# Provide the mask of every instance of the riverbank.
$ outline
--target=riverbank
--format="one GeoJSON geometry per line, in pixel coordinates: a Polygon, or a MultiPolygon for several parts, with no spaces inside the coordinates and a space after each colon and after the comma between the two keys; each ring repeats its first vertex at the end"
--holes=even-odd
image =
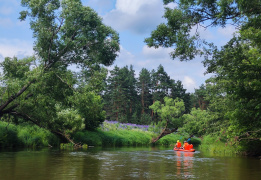
{"type": "MultiPolygon", "coordinates": [[[[89,146],[102,146],[111,147],[132,146],[136,146],[151,145],[151,139],[157,136],[158,130],[151,128],[152,129],[147,129],[140,125],[136,127],[132,125],[126,125],[117,123],[109,124],[105,122],[100,128],[95,131],[82,131],[76,132],[71,136],[75,143],[87,144],[89,146]]],[[[0,122],[0,147],[5,148],[28,147],[60,147],[60,140],[54,135],[48,131],[37,126],[29,124],[17,125],[11,124],[4,122],[0,122]]],[[[160,139],[155,145],[174,146],[177,140],[180,140],[181,142],[185,141],[188,135],[171,134],[160,139]]],[[[191,141],[194,145],[200,145],[200,139],[196,138],[192,138],[191,141]]]]}
{"type": "Polygon", "coordinates": [[[48,131],[35,125],[25,123],[21,125],[16,125],[9,123],[4,122],[0,122],[0,147],[3,148],[9,148],[28,147],[32,148],[39,147],[51,147],[49,146],[55,147],[59,147],[60,141],[57,137],[48,131]]]}
{"type": "MultiPolygon", "coordinates": [[[[151,145],[151,139],[157,136],[160,130],[140,125],[135,126],[130,124],[126,125],[126,124],[104,122],[102,126],[95,131],[79,131],[74,133],[71,137],[76,143],[87,144],[88,146],[101,147],[112,147],[135,146],[146,146],[151,145]]],[[[60,147],[60,140],[54,135],[48,131],[33,125],[26,124],[20,125],[9,124],[5,122],[0,122],[0,147],[3,148],[31,147],[31,148],[40,147],[60,147]]],[[[191,138],[190,142],[200,150],[208,151],[212,153],[223,154],[241,154],[245,151],[241,151],[238,147],[233,146],[221,141],[217,141],[217,137],[205,136],[205,138],[191,138]]],[[[173,133],[162,138],[153,145],[160,146],[172,147],[176,144],[177,140],[182,142],[186,140],[190,136],[187,134],[183,134],[173,133]]]]}

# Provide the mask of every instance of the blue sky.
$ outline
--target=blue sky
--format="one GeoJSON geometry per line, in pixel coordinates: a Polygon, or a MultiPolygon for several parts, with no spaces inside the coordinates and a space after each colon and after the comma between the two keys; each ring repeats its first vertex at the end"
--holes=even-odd
{"type": "MultiPolygon", "coordinates": [[[[83,4],[91,7],[103,18],[103,22],[113,28],[119,33],[120,37],[121,50],[114,64],[108,69],[113,69],[114,65],[121,67],[128,65],[133,65],[137,75],[142,68],[146,68],[149,70],[156,69],[161,63],[170,77],[175,80],[181,80],[188,92],[194,92],[194,89],[199,87],[211,75],[204,75],[205,69],[201,62],[203,58],[198,57],[191,61],[187,62],[180,62],[178,59],[172,60],[168,54],[174,49],[168,48],[160,48],[156,49],[152,48],[148,48],[144,42],[145,38],[150,36],[150,32],[156,28],[161,23],[166,21],[162,18],[164,11],[163,0],[82,0],[83,4]]],[[[7,56],[11,57],[16,56],[21,58],[27,56],[33,55],[33,44],[34,40],[29,25],[28,21],[22,22],[19,21],[19,12],[24,9],[20,6],[20,0],[0,0],[0,62],[7,56]]],[[[228,25],[225,29],[220,27],[209,29],[199,28],[198,31],[203,38],[220,46],[224,45],[232,36],[236,29],[232,25],[228,25]]],[[[170,4],[169,7],[175,7],[175,4],[170,4]]],[[[196,30],[194,28],[191,33],[196,30]]]]}

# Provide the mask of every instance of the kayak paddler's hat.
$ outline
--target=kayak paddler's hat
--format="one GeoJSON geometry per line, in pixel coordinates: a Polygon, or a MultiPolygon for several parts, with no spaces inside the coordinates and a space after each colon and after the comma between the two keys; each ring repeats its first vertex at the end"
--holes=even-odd
{"type": "Polygon", "coordinates": [[[176,141],[179,142],[179,140],[176,141]]]}

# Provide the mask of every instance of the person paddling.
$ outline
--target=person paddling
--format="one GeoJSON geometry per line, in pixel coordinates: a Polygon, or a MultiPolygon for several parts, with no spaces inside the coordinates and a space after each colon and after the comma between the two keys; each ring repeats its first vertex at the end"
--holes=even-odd
{"type": "Polygon", "coordinates": [[[175,148],[181,148],[181,141],[180,143],[178,139],[177,142],[175,146],[175,148]]]}
{"type": "Polygon", "coordinates": [[[189,145],[187,141],[184,141],[183,149],[188,150],[189,150],[189,145]]]}

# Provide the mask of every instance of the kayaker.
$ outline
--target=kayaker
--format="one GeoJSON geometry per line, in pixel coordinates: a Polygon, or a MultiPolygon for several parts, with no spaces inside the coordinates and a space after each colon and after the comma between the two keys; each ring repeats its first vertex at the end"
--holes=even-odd
{"type": "Polygon", "coordinates": [[[188,144],[190,145],[190,149],[193,149],[193,144],[188,144]]]}
{"type": "Polygon", "coordinates": [[[181,141],[180,143],[178,139],[177,142],[175,146],[175,148],[181,148],[181,141]]]}
{"type": "Polygon", "coordinates": [[[189,145],[187,141],[184,141],[183,149],[188,150],[189,150],[189,145]]]}

